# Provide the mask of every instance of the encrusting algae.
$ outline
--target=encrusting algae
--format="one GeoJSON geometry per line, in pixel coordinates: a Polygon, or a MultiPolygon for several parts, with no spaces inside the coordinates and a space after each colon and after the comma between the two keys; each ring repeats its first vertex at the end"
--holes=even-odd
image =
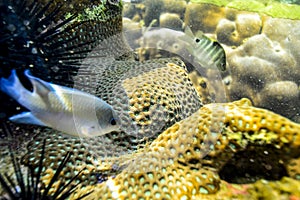
{"type": "MultiPolygon", "coordinates": [[[[37,168],[40,160],[43,142],[46,141],[43,165],[46,169],[42,174],[42,182],[47,185],[67,152],[73,153],[60,173],[60,180],[62,184],[66,183],[84,168],[79,177],[80,183],[79,188],[72,193],[70,199],[78,198],[94,190],[86,199],[195,199],[199,198],[208,199],[216,199],[228,196],[235,197],[243,195],[249,197],[259,197],[252,189],[259,186],[259,180],[266,178],[273,180],[283,179],[288,184],[300,185],[296,179],[299,175],[295,166],[300,155],[300,125],[268,110],[254,107],[248,99],[243,99],[229,103],[219,103],[201,104],[212,102],[204,89],[196,87],[193,75],[188,73],[184,63],[178,58],[167,58],[149,60],[141,62],[134,59],[132,52],[128,52],[122,37],[111,43],[115,37],[110,38],[104,33],[112,31],[118,36],[123,35],[119,32],[122,28],[120,15],[113,20],[98,26],[102,48],[117,48],[119,52],[109,52],[113,49],[102,52],[99,56],[97,51],[91,53],[89,57],[83,61],[84,68],[78,69],[78,75],[71,78],[76,88],[96,95],[103,99],[114,107],[128,124],[129,128],[125,127],[122,132],[114,132],[89,140],[66,135],[52,129],[23,125],[16,125],[6,122],[14,134],[19,132],[36,133],[32,139],[27,145],[28,150],[25,154],[20,152],[18,158],[22,158],[22,164],[37,168]],[[238,174],[243,170],[252,176],[242,177],[238,180],[228,178],[227,174],[238,174]],[[237,189],[225,182],[248,184],[237,189]],[[138,134],[127,134],[130,126],[137,130],[138,134]],[[262,172],[251,174],[253,166],[262,172]],[[243,168],[234,170],[229,167],[243,165],[243,168]],[[244,158],[251,158],[249,162],[242,163],[244,158]],[[155,129],[155,133],[150,132],[156,126],[160,127],[155,129]],[[102,58],[110,53],[112,57],[102,58]],[[115,29],[110,29],[111,22],[115,29]],[[125,49],[118,49],[122,44],[125,49]],[[255,186],[249,184],[256,181],[255,186]],[[274,174],[279,171],[279,175],[274,174]]],[[[291,195],[298,195],[297,191],[287,191],[291,195]]],[[[81,55],[78,62],[84,59],[86,55],[81,55]]],[[[54,190],[60,185],[53,185],[54,190]]],[[[60,83],[65,81],[54,79],[60,83]]]]}

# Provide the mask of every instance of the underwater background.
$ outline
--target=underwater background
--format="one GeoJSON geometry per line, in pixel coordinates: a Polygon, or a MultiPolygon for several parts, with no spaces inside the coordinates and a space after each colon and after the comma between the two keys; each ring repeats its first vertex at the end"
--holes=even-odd
{"type": "Polygon", "coordinates": [[[153,0],[122,2],[109,0],[97,1],[30,0],[22,1],[11,1],[1,0],[0,76],[7,78],[14,68],[24,86],[30,90],[32,86],[23,74],[24,69],[29,69],[33,75],[49,82],[87,92],[100,98],[114,107],[122,122],[122,130],[91,138],[71,136],[53,129],[34,125],[12,123],[8,118],[26,109],[4,93],[0,92],[1,154],[0,199],[41,199],[46,198],[59,199],[244,199],[300,199],[300,90],[300,5],[300,1],[249,1],[235,0],[231,1],[205,0],[153,0]],[[200,63],[199,49],[213,57],[210,44],[224,50],[226,57],[226,70],[200,63]],[[208,43],[207,50],[197,46],[191,50],[181,38],[187,35],[187,26],[194,34],[208,43]]]}

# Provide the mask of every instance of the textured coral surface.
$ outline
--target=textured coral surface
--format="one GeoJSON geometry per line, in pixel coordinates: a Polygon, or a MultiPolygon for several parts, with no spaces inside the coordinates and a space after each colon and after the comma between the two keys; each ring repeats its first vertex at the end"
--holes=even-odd
{"type": "MultiPolygon", "coordinates": [[[[92,26],[80,27],[79,37],[75,36],[65,43],[72,49],[84,38],[100,38],[100,47],[83,61],[83,66],[73,78],[74,87],[95,94],[111,104],[123,118],[123,130],[99,137],[86,139],[68,136],[62,133],[46,128],[1,121],[1,135],[8,128],[14,137],[10,140],[1,140],[1,147],[14,146],[22,146],[17,157],[26,166],[37,167],[41,155],[43,140],[46,139],[45,156],[44,163],[46,170],[41,179],[47,185],[54,174],[67,151],[72,151],[72,157],[61,173],[61,181],[65,183],[84,167],[83,173],[79,178],[82,182],[70,198],[74,199],[92,190],[92,194],[85,199],[300,199],[300,125],[292,121],[299,121],[299,62],[299,21],[272,18],[261,14],[248,12],[206,4],[188,3],[182,0],[147,0],[142,4],[125,5],[124,15],[129,18],[126,23],[135,27],[141,24],[173,28],[160,31],[148,30],[136,32],[137,37],[143,35],[141,46],[145,45],[170,51],[176,54],[186,55],[176,36],[184,34],[180,28],[184,24],[190,25],[194,32],[201,31],[219,41],[225,47],[228,63],[228,70],[223,73],[208,69],[198,72],[190,70],[189,65],[178,58],[167,58],[155,59],[159,51],[155,48],[147,56],[140,48],[139,55],[146,56],[135,60],[124,44],[119,10],[115,13],[106,12],[117,18],[108,18],[107,23],[91,22],[92,26]],[[217,102],[234,101],[227,103],[213,103],[217,102]],[[221,81],[215,81],[212,77],[221,81]]],[[[12,167],[7,155],[7,147],[1,153],[1,172],[12,174],[12,167]]],[[[60,83],[66,82],[60,75],[70,75],[63,71],[58,74],[51,68],[54,79],[60,83]]],[[[77,9],[81,10],[87,2],[83,1],[77,9]]],[[[47,75],[37,73],[41,79],[47,75]]],[[[20,109],[13,107],[14,112],[20,109]]]]}
{"type": "MultiPolygon", "coordinates": [[[[287,119],[269,111],[253,107],[248,99],[244,99],[232,103],[216,104],[210,104],[206,105],[189,117],[175,124],[162,133],[147,147],[139,150],[136,154],[133,154],[131,159],[124,164],[125,168],[116,177],[96,186],[95,191],[91,198],[97,199],[101,198],[106,199],[112,198],[123,199],[148,198],[153,199],[157,198],[164,199],[188,199],[207,194],[214,194],[218,192],[221,186],[219,175],[220,169],[236,154],[242,151],[252,153],[250,148],[254,146],[261,151],[266,151],[269,155],[274,151],[279,153],[283,163],[287,168],[287,162],[294,157],[299,155],[300,136],[299,131],[300,125],[294,123],[287,119]]],[[[270,160],[268,164],[273,164],[277,160],[270,160]]],[[[244,190],[246,194],[246,186],[244,190]]]]}

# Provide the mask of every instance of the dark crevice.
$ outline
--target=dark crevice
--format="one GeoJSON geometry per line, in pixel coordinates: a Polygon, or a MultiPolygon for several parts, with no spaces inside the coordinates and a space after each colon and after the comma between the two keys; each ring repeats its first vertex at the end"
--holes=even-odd
{"type": "Polygon", "coordinates": [[[226,164],[220,171],[219,174],[222,179],[228,182],[233,183],[243,184],[248,183],[252,183],[260,179],[273,180],[280,180],[284,176],[288,176],[286,168],[281,160],[282,156],[280,156],[280,150],[271,147],[265,148],[267,147],[256,147],[252,146],[248,150],[236,153],[233,158],[230,159],[226,164]]]}

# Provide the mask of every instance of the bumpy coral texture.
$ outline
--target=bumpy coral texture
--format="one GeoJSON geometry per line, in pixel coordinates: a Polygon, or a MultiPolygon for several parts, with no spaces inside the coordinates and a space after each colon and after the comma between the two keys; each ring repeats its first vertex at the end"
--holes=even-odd
{"type": "MultiPolygon", "coordinates": [[[[71,151],[73,155],[62,175],[66,180],[70,180],[82,167],[87,167],[80,178],[85,181],[73,195],[72,199],[93,189],[94,193],[86,199],[172,199],[176,197],[183,199],[217,197],[220,190],[228,186],[222,179],[224,170],[228,165],[242,165],[236,159],[242,153],[247,159],[252,153],[267,154],[268,159],[264,162],[270,166],[283,165],[290,177],[299,178],[299,164],[300,126],[279,115],[266,110],[253,107],[248,99],[244,99],[232,103],[216,104],[209,104],[197,110],[201,106],[201,102],[208,103],[212,101],[202,80],[192,74],[188,76],[180,60],[170,60],[162,59],[139,63],[132,60],[114,60],[103,58],[100,63],[97,59],[90,58],[85,60],[75,80],[75,87],[99,95],[126,115],[128,122],[133,122],[134,127],[142,127],[139,133],[149,133],[147,126],[152,124],[172,126],[163,132],[156,128],[158,138],[140,146],[138,139],[124,132],[108,134],[104,136],[91,139],[74,138],[48,129],[20,125],[12,127],[13,131],[25,135],[33,131],[37,134],[28,145],[29,152],[23,159],[26,165],[37,166],[43,139],[47,139],[45,162],[49,168],[41,179],[47,184],[67,150],[71,151]],[[174,80],[166,76],[166,72],[177,74],[175,81],[179,85],[166,87],[174,80]],[[155,100],[161,104],[155,110],[155,100]],[[179,92],[180,96],[173,96],[179,92]],[[192,98],[185,101],[192,94],[192,98]],[[197,104],[197,108],[190,107],[197,104]]],[[[233,73],[231,79],[235,82],[229,84],[229,92],[240,95],[236,99],[246,96],[255,102],[277,101],[276,96],[280,90],[280,97],[288,98],[286,89],[280,86],[289,84],[290,101],[295,101],[299,96],[297,88],[299,75],[298,70],[299,63],[297,22],[286,20],[281,21],[269,19],[264,22],[255,14],[233,12],[229,10],[208,5],[195,7],[188,5],[185,20],[197,30],[201,29],[205,32],[216,32],[219,40],[224,39],[224,44],[243,45],[230,53],[229,65],[233,73]],[[195,17],[203,10],[204,19],[199,24],[195,17]],[[245,19],[250,21],[250,31],[244,31],[247,26],[245,19]],[[290,30],[284,34],[273,28],[281,26],[280,30],[290,30]],[[291,74],[280,71],[292,67],[291,74]],[[239,91],[241,82],[247,91],[239,91]],[[264,95],[255,99],[258,90],[264,95]],[[250,64],[247,68],[242,68],[240,63],[250,64]],[[264,34],[258,35],[262,25],[264,34]],[[256,71],[255,66],[264,66],[256,71]],[[264,48],[259,48],[258,40],[264,48]],[[268,59],[261,57],[268,55],[268,59]],[[247,32],[251,35],[242,35],[247,32]],[[213,21],[211,16],[215,16],[213,21]]],[[[247,192],[248,185],[238,191],[242,195],[248,192],[266,191],[271,187],[279,187],[259,181],[247,192]]],[[[117,35],[101,42],[103,46],[117,51],[124,43],[112,43],[123,36],[117,35]]],[[[279,185],[283,185],[281,190],[294,194],[297,189],[284,189],[284,184],[295,182],[299,185],[298,181],[286,177],[279,185]]],[[[122,48],[119,52],[113,52],[119,57],[124,53],[122,48]]],[[[248,168],[255,168],[258,162],[249,164],[248,168]]],[[[282,113],[290,113],[285,107],[281,107],[282,113]]],[[[257,197],[271,197],[268,193],[257,197]]],[[[247,163],[242,163],[243,167],[247,167],[247,163]]],[[[146,14],[152,16],[148,9],[146,14]]],[[[146,23],[150,24],[152,18],[146,23]]],[[[173,46],[178,50],[178,45],[173,46]]]]}
{"type": "MultiPolygon", "coordinates": [[[[38,166],[39,150],[40,152],[43,139],[47,138],[46,153],[47,160],[45,162],[54,169],[58,168],[51,163],[57,163],[61,160],[63,155],[69,150],[73,152],[74,158],[70,163],[70,167],[65,173],[66,180],[70,178],[74,175],[74,170],[79,168],[84,165],[89,166],[85,174],[87,174],[96,168],[100,170],[100,174],[105,177],[116,173],[122,169],[121,163],[124,157],[118,158],[125,154],[126,156],[142,146],[147,141],[153,141],[161,132],[175,123],[189,116],[202,106],[201,102],[196,90],[193,86],[183,63],[180,59],[174,58],[171,59],[159,59],[143,62],[127,61],[115,61],[110,65],[106,65],[107,69],[93,77],[96,81],[90,81],[86,88],[91,89],[95,88],[100,97],[109,102],[120,115],[122,122],[122,131],[110,133],[103,136],[92,138],[75,138],[59,134],[52,130],[47,129],[40,132],[28,146],[29,152],[24,158],[28,165],[38,166]],[[115,169],[110,169],[113,164],[115,169]]],[[[85,182],[97,182],[96,175],[89,174],[85,182]]],[[[83,78],[87,74],[79,74],[78,79],[83,78]]],[[[98,68],[102,67],[99,63],[98,68]]]]}
{"type": "MultiPolygon", "coordinates": [[[[97,199],[101,198],[106,199],[116,198],[119,199],[150,198],[171,199],[175,196],[179,199],[189,199],[196,196],[216,193],[220,187],[220,179],[217,173],[231,157],[238,152],[247,150],[250,146],[255,145],[269,149],[274,146],[277,149],[281,149],[284,160],[289,160],[294,156],[299,154],[300,136],[299,131],[300,126],[281,116],[266,110],[253,107],[248,99],[244,99],[231,103],[210,104],[206,105],[189,117],[175,124],[160,135],[148,146],[133,154],[131,159],[123,163],[124,169],[114,178],[110,178],[105,182],[96,186],[93,195],[88,198],[97,199]]],[[[86,191],[86,189],[83,190],[79,193],[86,191]]]]}
{"type": "Polygon", "coordinates": [[[115,110],[121,119],[122,126],[121,130],[129,136],[133,137],[137,140],[141,140],[149,138],[154,138],[164,130],[176,122],[182,120],[196,111],[202,104],[198,95],[189,77],[184,63],[179,58],[172,58],[168,59],[156,59],[143,62],[139,62],[131,60],[111,61],[110,63],[90,61],[90,65],[86,70],[91,74],[88,78],[86,73],[79,73],[76,78],[76,83],[75,87],[82,89],[95,94],[102,99],[112,105],[115,110]],[[85,81],[85,85],[81,84],[85,81]]]}

